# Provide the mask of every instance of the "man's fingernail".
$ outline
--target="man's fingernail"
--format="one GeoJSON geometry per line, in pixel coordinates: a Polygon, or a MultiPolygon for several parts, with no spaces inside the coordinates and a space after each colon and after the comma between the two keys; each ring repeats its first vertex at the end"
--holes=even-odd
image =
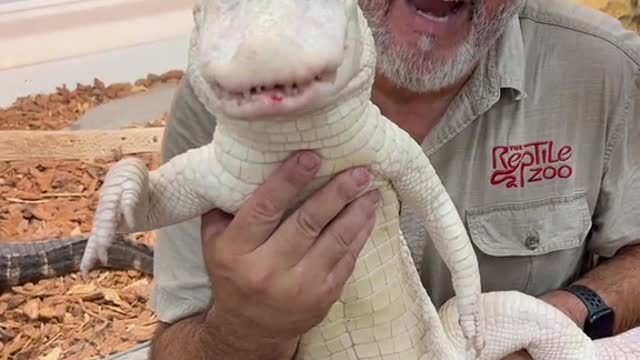
{"type": "Polygon", "coordinates": [[[369,178],[369,174],[365,169],[361,168],[357,168],[352,171],[352,176],[358,186],[362,186],[366,184],[368,182],[369,178]]]}
{"type": "Polygon", "coordinates": [[[366,195],[367,197],[371,202],[372,203],[377,205],[380,201],[381,199],[381,195],[378,189],[370,192],[366,195]]]}
{"type": "Polygon", "coordinates": [[[309,171],[313,170],[319,165],[320,161],[319,157],[312,153],[307,152],[300,154],[298,157],[298,164],[302,166],[305,170],[309,171]]]}

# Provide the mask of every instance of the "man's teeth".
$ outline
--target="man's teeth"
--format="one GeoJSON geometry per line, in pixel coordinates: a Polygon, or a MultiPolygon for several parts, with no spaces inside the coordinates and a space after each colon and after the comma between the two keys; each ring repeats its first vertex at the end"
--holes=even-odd
{"type": "Polygon", "coordinates": [[[448,20],[449,16],[457,14],[461,10],[465,4],[470,2],[466,0],[439,0],[447,3],[455,3],[452,9],[445,14],[437,14],[427,11],[422,10],[415,5],[414,8],[420,15],[428,19],[433,21],[444,22],[448,20]]]}
{"type": "Polygon", "coordinates": [[[442,22],[446,22],[449,16],[450,15],[441,16],[437,16],[429,12],[425,12],[419,9],[417,9],[418,13],[422,16],[430,20],[435,21],[442,22]]]}

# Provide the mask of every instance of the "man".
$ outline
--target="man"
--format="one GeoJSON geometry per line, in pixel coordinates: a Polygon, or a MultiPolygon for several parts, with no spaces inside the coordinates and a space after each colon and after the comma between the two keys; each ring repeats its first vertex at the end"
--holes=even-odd
{"type": "MultiPolygon", "coordinates": [[[[434,26],[433,16],[447,14],[449,4],[435,0],[360,0],[372,27],[379,53],[379,71],[372,97],[383,113],[423,145],[464,220],[479,258],[484,291],[515,289],[539,297],[559,308],[594,338],[620,332],[640,322],[640,126],[640,39],[606,16],[562,0],[474,0],[471,17],[451,26],[434,26]],[[585,292],[604,301],[602,311],[586,306],[585,292]],[[591,270],[591,254],[599,255],[607,261],[591,270]],[[588,289],[565,288],[574,283],[585,285],[588,289]]],[[[377,195],[353,199],[368,178],[365,171],[344,172],[303,205],[298,216],[281,219],[284,207],[313,176],[319,159],[307,152],[283,165],[234,218],[214,211],[200,219],[164,229],[158,233],[153,304],[159,318],[163,323],[152,343],[153,360],[204,359],[292,359],[298,336],[319,322],[335,300],[371,228],[377,195]],[[302,238],[342,251],[335,267],[325,265],[326,253],[314,253],[318,266],[306,277],[280,270],[276,265],[296,251],[274,258],[246,250],[259,243],[301,243],[302,238]],[[334,286],[318,286],[331,280],[334,286]]],[[[214,127],[186,81],[176,97],[163,146],[163,161],[210,141],[214,127]]],[[[402,223],[422,280],[437,307],[453,295],[449,274],[418,219],[403,208],[402,223]]],[[[527,359],[523,350],[508,359],[527,359]]]]}

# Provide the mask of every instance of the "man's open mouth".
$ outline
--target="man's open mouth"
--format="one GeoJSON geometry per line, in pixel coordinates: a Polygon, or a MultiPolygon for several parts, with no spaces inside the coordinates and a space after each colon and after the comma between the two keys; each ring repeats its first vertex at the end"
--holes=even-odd
{"type": "Polygon", "coordinates": [[[470,23],[471,16],[473,11],[472,7],[475,0],[404,0],[404,10],[410,12],[405,14],[413,30],[419,33],[437,37],[445,36],[450,38],[458,33],[466,31],[470,23]]]}
{"type": "Polygon", "coordinates": [[[456,14],[470,5],[470,0],[408,0],[409,4],[413,6],[420,14],[431,19],[438,20],[444,20],[448,17],[456,14]]]}

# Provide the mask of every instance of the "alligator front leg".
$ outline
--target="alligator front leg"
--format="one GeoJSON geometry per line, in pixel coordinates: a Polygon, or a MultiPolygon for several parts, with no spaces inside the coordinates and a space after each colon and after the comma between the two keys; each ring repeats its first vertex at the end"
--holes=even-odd
{"type": "Polygon", "coordinates": [[[222,175],[222,168],[216,160],[213,145],[209,144],[199,148],[190,150],[175,157],[150,173],[143,161],[137,158],[125,158],[116,163],[108,172],[101,188],[91,233],[84,252],[80,268],[83,277],[87,278],[90,270],[98,259],[104,265],[107,260],[107,250],[113,241],[116,232],[125,233],[146,231],[156,229],[191,219],[215,207],[223,201],[223,190],[215,184],[213,177],[222,175]],[[207,180],[213,182],[210,187],[203,183],[207,180]]]}
{"type": "Polygon", "coordinates": [[[474,350],[478,356],[484,346],[484,338],[481,329],[481,309],[480,305],[481,285],[477,258],[463,223],[449,195],[441,182],[428,158],[420,146],[401,130],[391,132],[389,147],[389,155],[381,171],[386,172],[398,194],[400,201],[405,203],[415,211],[417,215],[425,221],[425,226],[442,258],[451,272],[453,288],[456,294],[456,305],[460,315],[459,322],[467,342],[467,350],[474,350]]]}

